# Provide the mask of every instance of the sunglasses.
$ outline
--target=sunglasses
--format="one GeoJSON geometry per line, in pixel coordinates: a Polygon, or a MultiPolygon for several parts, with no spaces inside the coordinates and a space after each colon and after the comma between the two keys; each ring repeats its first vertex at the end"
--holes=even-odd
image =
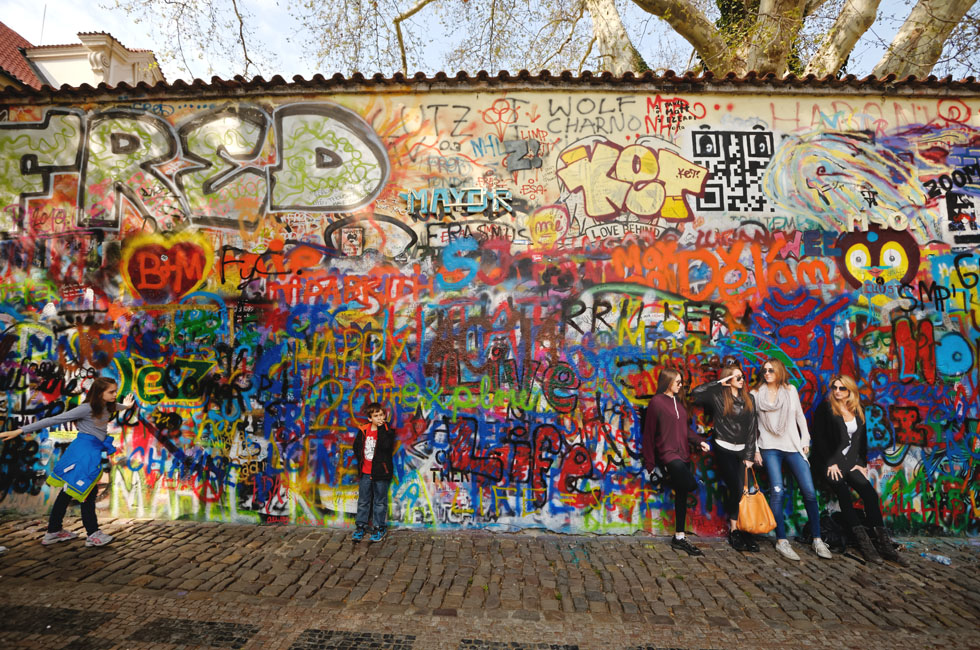
{"type": "Polygon", "coordinates": [[[764,373],[767,374],[774,374],[775,370],[772,368],[764,368],[764,373]]]}
{"type": "Polygon", "coordinates": [[[849,389],[846,387],[842,385],[833,385],[832,387],[834,391],[840,392],[849,393],[849,389]]]}
{"type": "Polygon", "coordinates": [[[744,380],[744,376],[742,375],[733,375],[733,381],[742,381],[744,380]]]}

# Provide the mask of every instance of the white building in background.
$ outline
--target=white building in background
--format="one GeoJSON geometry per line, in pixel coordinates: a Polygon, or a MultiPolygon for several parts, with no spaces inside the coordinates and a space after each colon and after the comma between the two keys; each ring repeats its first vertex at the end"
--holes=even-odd
{"type": "Polygon", "coordinates": [[[124,82],[133,85],[142,81],[152,84],[165,80],[154,53],[150,50],[127,48],[110,34],[102,32],[82,32],[77,35],[81,43],[35,46],[0,21],[0,87],[13,86],[38,88],[46,84],[58,89],[61,85],[78,86],[84,83],[95,86],[103,82],[111,86],[124,82]]]}

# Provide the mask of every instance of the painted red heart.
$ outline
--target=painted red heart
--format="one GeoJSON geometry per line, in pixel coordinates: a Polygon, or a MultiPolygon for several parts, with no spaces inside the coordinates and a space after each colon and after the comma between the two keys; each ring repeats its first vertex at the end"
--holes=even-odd
{"type": "Polygon", "coordinates": [[[203,284],[210,270],[213,256],[205,240],[192,236],[168,241],[157,235],[139,238],[131,243],[124,254],[123,274],[127,283],[133,292],[143,298],[146,303],[157,304],[177,301],[203,284]]]}

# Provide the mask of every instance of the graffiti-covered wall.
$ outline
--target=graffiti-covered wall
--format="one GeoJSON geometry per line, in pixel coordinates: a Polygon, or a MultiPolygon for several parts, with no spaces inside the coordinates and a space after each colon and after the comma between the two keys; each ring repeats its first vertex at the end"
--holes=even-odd
{"type": "MultiPolygon", "coordinates": [[[[871,476],[893,528],[978,534],[977,311],[980,307],[980,89],[970,84],[784,86],[780,84],[491,82],[451,85],[226,85],[1,96],[0,149],[0,374],[6,430],[76,406],[95,375],[112,375],[139,403],[115,418],[117,451],[100,500],[112,515],[349,526],[356,501],[353,436],[366,403],[387,405],[398,434],[389,516],[396,525],[624,533],[671,530],[671,492],[641,472],[639,416],[663,367],[679,368],[691,386],[713,379],[725,364],[738,363],[754,381],[766,356],[784,359],[809,411],[825,394],[836,371],[857,376],[867,412],[871,476]]],[[[54,496],[43,480],[73,435],[69,427],[6,442],[0,465],[0,508],[42,512],[54,496]]],[[[724,530],[711,455],[696,456],[696,474],[703,480],[692,527],[705,535],[724,530]]]]}

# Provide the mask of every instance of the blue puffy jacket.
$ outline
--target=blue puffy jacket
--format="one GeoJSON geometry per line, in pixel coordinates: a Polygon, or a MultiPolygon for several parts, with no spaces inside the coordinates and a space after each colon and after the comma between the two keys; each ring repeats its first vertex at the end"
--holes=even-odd
{"type": "Polygon", "coordinates": [[[102,451],[110,455],[115,451],[112,437],[106,437],[103,442],[91,434],[79,433],[65,451],[45,482],[55,487],[64,486],[64,491],[70,496],[79,501],[84,501],[97,483],[102,473],[102,451]]]}

